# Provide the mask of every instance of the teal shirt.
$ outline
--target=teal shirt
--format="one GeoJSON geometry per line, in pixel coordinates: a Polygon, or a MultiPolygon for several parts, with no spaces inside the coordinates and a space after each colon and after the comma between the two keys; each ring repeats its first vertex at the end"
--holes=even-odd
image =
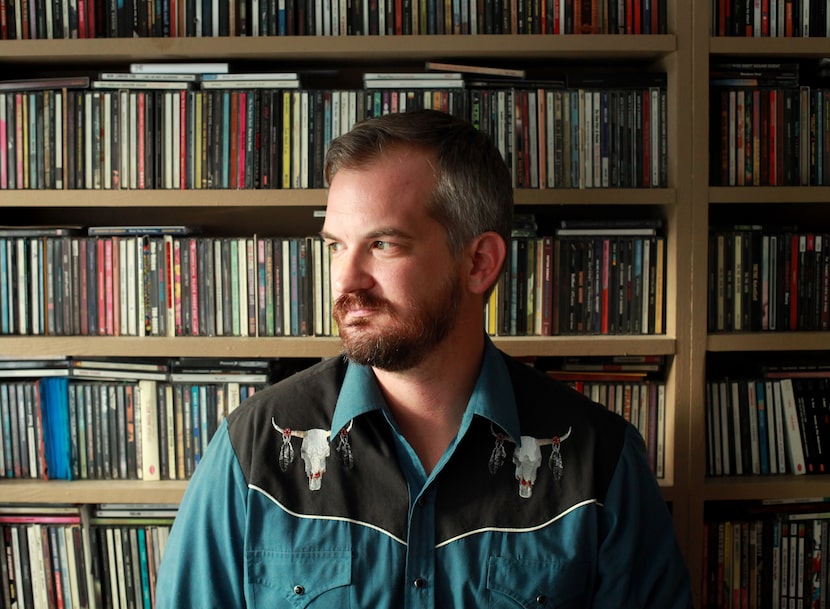
{"type": "Polygon", "coordinates": [[[578,394],[503,356],[488,340],[480,374],[457,435],[429,476],[395,424],[369,368],[328,361],[248,400],[217,432],[187,489],[162,559],[156,591],[159,609],[194,607],[379,608],[509,607],[684,608],[692,606],[688,574],[674,537],[671,518],[647,463],[642,439],[633,427],[578,394]],[[276,460],[283,439],[272,427],[271,418],[282,427],[331,429],[331,452],[319,491],[310,491],[296,444],[297,459],[283,473],[276,460]],[[561,437],[562,476],[558,481],[547,464],[552,444],[540,446],[543,457],[530,498],[520,497],[511,456],[522,434],[541,439],[561,437]],[[355,464],[350,470],[337,462],[338,431],[347,429],[355,464]],[[494,474],[487,469],[498,435],[505,438],[506,461],[494,474]]]}

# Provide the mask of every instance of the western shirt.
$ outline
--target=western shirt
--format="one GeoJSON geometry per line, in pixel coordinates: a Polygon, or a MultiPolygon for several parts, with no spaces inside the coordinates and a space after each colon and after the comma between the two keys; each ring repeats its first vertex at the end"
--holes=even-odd
{"type": "Polygon", "coordinates": [[[538,371],[503,354],[488,339],[479,376],[457,434],[432,472],[428,474],[395,423],[370,369],[334,357],[255,394],[221,424],[187,488],[163,556],[156,589],[158,608],[407,608],[412,609],[508,607],[683,608],[692,606],[688,573],[675,539],[671,517],[646,459],[643,440],[636,429],[620,417],[538,371]]]}

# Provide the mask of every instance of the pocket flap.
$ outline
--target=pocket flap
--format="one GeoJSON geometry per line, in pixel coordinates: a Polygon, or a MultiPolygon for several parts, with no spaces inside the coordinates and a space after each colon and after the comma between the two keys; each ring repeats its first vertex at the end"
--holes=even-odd
{"type": "Polygon", "coordinates": [[[495,593],[511,599],[516,605],[527,608],[558,608],[572,606],[573,601],[582,597],[588,584],[585,570],[577,564],[555,560],[532,560],[501,557],[490,557],[488,565],[487,586],[491,593],[495,593]]]}
{"type": "Polygon", "coordinates": [[[352,559],[350,551],[322,551],[291,553],[260,550],[248,553],[249,580],[253,583],[273,589],[293,606],[302,609],[323,594],[337,588],[350,585],[352,580],[352,559]]]}

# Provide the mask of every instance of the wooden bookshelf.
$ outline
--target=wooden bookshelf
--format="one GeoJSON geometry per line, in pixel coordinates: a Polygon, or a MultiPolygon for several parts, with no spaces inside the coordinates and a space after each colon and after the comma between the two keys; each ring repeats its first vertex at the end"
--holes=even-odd
{"type": "MultiPolygon", "coordinates": [[[[579,36],[494,35],[490,36],[312,37],[47,40],[0,41],[0,65],[13,77],[25,77],[31,70],[69,72],[78,65],[89,71],[126,65],[131,62],[221,60],[244,66],[246,62],[267,62],[272,66],[335,64],[357,70],[394,65],[419,69],[427,59],[479,62],[494,61],[516,65],[554,63],[574,69],[590,64],[611,69],[629,69],[631,62],[668,73],[668,187],[651,189],[518,189],[514,195],[517,206],[559,211],[563,207],[619,210],[648,208],[667,220],[666,334],[653,336],[496,337],[495,343],[513,356],[594,355],[667,355],[667,398],[666,478],[660,483],[666,500],[670,502],[680,543],[691,563],[699,559],[697,548],[702,521],[703,483],[698,464],[701,395],[699,385],[707,343],[705,333],[705,256],[706,214],[710,193],[700,172],[706,168],[706,128],[697,122],[709,104],[702,91],[707,77],[700,63],[708,57],[709,40],[695,34],[700,14],[707,12],[702,1],[669,0],[669,34],[641,36],[605,35],[579,36]]],[[[252,233],[264,226],[284,226],[293,234],[310,234],[326,204],[324,190],[207,190],[92,190],[0,191],[0,207],[22,223],[125,223],[169,220],[245,228],[252,233]]],[[[207,337],[156,338],[36,336],[0,336],[0,356],[72,355],[77,356],[194,356],[308,358],[337,355],[338,339],[310,337],[261,338],[207,337]]],[[[0,480],[3,502],[25,503],[176,502],[181,498],[185,482],[73,481],[0,480]]]]}
{"type": "Polygon", "coordinates": [[[813,475],[804,476],[786,475],[709,477],[706,473],[705,443],[706,439],[706,363],[708,355],[728,356],[759,355],[769,352],[827,352],[830,347],[830,336],[825,332],[747,332],[707,333],[707,247],[709,226],[728,211],[729,217],[747,223],[761,217],[772,223],[788,224],[796,211],[800,218],[827,219],[830,190],[827,186],[727,187],[709,185],[710,123],[713,118],[709,112],[709,67],[712,60],[732,61],[781,62],[813,59],[827,55],[827,38],[716,37],[711,35],[712,0],[693,2],[693,41],[691,78],[694,90],[692,105],[696,109],[691,143],[692,153],[691,170],[695,177],[690,187],[692,217],[690,226],[694,272],[691,281],[693,295],[690,322],[692,329],[689,386],[678,389],[689,402],[689,451],[687,455],[689,476],[686,490],[689,501],[688,536],[697,542],[688,544],[688,557],[694,583],[696,606],[702,606],[704,515],[707,507],[722,507],[747,501],[756,502],[767,499],[781,502],[781,510],[787,509],[785,503],[802,499],[827,497],[830,477],[813,475]]]}

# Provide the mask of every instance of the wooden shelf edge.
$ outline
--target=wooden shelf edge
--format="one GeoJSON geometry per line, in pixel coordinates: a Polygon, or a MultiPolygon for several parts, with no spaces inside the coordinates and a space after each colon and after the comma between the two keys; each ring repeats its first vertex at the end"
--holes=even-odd
{"type": "Polygon", "coordinates": [[[816,476],[805,476],[783,475],[781,476],[738,476],[718,478],[706,478],[703,489],[703,501],[712,501],[758,500],[765,499],[790,501],[796,499],[822,498],[830,502],[830,476],[826,475],[816,476]]]}
{"type": "MultiPolygon", "coordinates": [[[[179,504],[186,489],[187,481],[163,481],[157,482],[108,480],[92,481],[64,481],[18,480],[0,480],[0,489],[3,497],[0,504],[66,504],[81,505],[117,502],[130,504],[157,503],[179,504]]],[[[673,501],[676,495],[674,487],[660,481],[661,491],[666,501],[673,501]]]]}
{"type": "Polygon", "coordinates": [[[245,358],[250,357],[329,357],[340,353],[339,339],[330,337],[293,337],[263,338],[221,337],[105,337],[73,336],[16,336],[0,338],[0,353],[13,357],[62,356],[128,357],[170,357],[175,356],[245,358]]]}
{"type": "MultiPolygon", "coordinates": [[[[109,337],[87,336],[0,336],[0,354],[13,357],[30,358],[41,356],[152,357],[190,356],[223,357],[330,357],[341,353],[339,338],[330,337],[292,337],[260,338],[224,337],[109,337]]],[[[505,351],[515,356],[580,355],[674,355],[676,339],[666,336],[592,336],[524,337],[494,337],[494,343],[505,351]]]]}
{"type": "MultiPolygon", "coordinates": [[[[122,208],[127,206],[142,208],[167,208],[171,207],[194,208],[245,207],[294,207],[325,208],[327,191],[323,189],[223,190],[216,189],[184,190],[0,190],[0,208],[122,208]]],[[[514,192],[516,205],[560,205],[564,204],[585,205],[674,205],[676,201],[676,191],[672,189],[518,189],[514,192]]]]}
{"type": "Polygon", "coordinates": [[[808,57],[823,57],[827,55],[827,40],[822,38],[778,37],[760,37],[756,38],[740,37],[711,37],[709,44],[709,52],[713,55],[744,55],[799,58],[808,57]]]}
{"type": "Polygon", "coordinates": [[[148,481],[126,480],[66,481],[22,480],[0,480],[0,491],[3,497],[2,503],[29,504],[50,504],[54,503],[77,504],[90,504],[114,502],[135,504],[140,503],[179,503],[187,486],[187,481],[148,481]]]}
{"type": "Polygon", "coordinates": [[[516,189],[514,197],[516,204],[527,205],[563,204],[586,205],[675,205],[677,200],[676,190],[672,188],[652,189],[628,189],[618,188],[616,189],[516,189]]]}
{"type": "Polygon", "coordinates": [[[655,336],[592,336],[523,337],[497,337],[493,339],[497,346],[509,354],[515,356],[556,356],[560,355],[587,356],[630,355],[674,355],[676,346],[675,338],[661,335],[655,336]]]}
{"type": "Polygon", "coordinates": [[[634,36],[610,35],[449,35],[387,36],[310,36],[175,38],[20,40],[0,41],[0,63],[56,63],[67,64],[88,62],[113,64],[143,61],[183,60],[194,61],[220,57],[223,61],[258,60],[324,61],[328,64],[347,63],[371,57],[373,62],[408,61],[433,59],[472,58],[528,60],[554,57],[607,58],[661,57],[673,53],[677,47],[676,36],[672,34],[634,36]]]}
{"type": "Polygon", "coordinates": [[[78,208],[122,208],[126,207],[145,208],[162,208],[179,207],[186,208],[253,207],[301,207],[324,208],[326,203],[326,191],[322,189],[284,189],[262,190],[193,189],[188,190],[0,190],[0,208],[51,208],[55,207],[78,208]]]}
{"type": "Polygon", "coordinates": [[[758,187],[754,186],[732,187],[720,187],[714,186],[709,188],[709,201],[713,204],[775,204],[790,205],[800,203],[821,203],[826,204],[830,203],[830,186],[778,186],[758,187]]]}
{"type": "Polygon", "coordinates": [[[819,332],[766,332],[709,334],[707,338],[707,351],[714,352],[749,351],[798,351],[827,350],[830,346],[830,331],[819,332]]]}

